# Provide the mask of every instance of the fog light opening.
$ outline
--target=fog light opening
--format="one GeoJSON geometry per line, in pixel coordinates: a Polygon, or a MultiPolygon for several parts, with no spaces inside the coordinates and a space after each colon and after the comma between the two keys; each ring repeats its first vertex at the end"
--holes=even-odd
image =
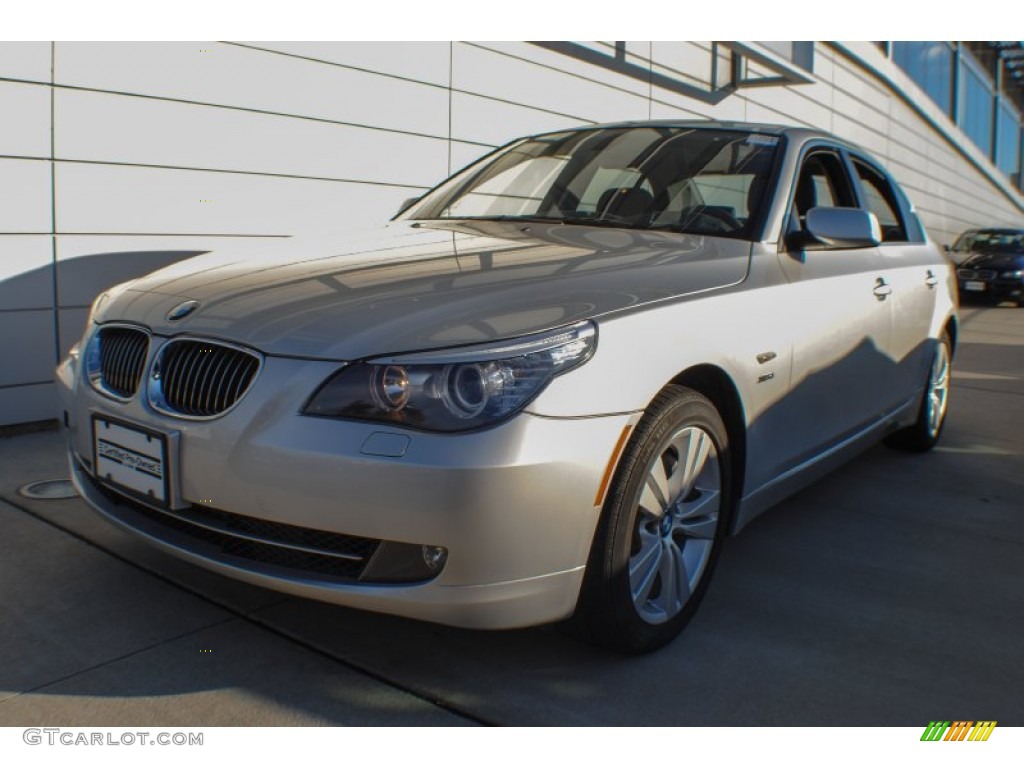
{"type": "Polygon", "coordinates": [[[446,548],[440,546],[422,545],[422,554],[424,563],[429,570],[436,573],[442,569],[446,562],[448,553],[446,548]]]}

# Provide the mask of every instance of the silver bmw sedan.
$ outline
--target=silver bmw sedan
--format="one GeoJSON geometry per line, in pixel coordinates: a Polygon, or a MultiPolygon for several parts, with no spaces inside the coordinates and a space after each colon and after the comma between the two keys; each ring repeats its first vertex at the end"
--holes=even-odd
{"type": "Polygon", "coordinates": [[[94,304],[84,337],[57,370],[72,477],[81,496],[107,519],[185,560],[238,579],[310,598],[464,627],[511,628],[565,620],[595,642],[629,652],[650,651],[672,640],[692,616],[705,593],[723,541],[769,507],[874,442],[926,452],[942,433],[958,326],[954,275],[946,256],[929,241],[909,200],[882,167],[858,147],[819,132],[763,125],[665,121],[589,127],[521,138],[492,153],[406,206],[392,221],[370,235],[287,241],[268,254],[221,252],[186,261],[104,292],[94,304]]]}

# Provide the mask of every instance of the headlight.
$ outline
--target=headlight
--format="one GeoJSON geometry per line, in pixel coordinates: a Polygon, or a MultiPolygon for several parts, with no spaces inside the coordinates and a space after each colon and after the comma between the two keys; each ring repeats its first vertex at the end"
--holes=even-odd
{"type": "Polygon", "coordinates": [[[102,390],[101,350],[100,335],[98,331],[92,332],[90,336],[87,327],[87,339],[82,356],[82,368],[85,377],[94,388],[102,390]]]}
{"type": "Polygon", "coordinates": [[[583,363],[591,356],[596,345],[596,328],[593,323],[585,322],[557,331],[497,343],[368,360],[345,367],[326,381],[313,396],[302,411],[306,414],[386,423],[429,431],[454,432],[475,429],[495,423],[521,410],[556,376],[583,363]]]}
{"type": "Polygon", "coordinates": [[[1007,279],[1021,279],[1024,275],[1024,270],[1015,270],[1011,271],[1005,271],[1001,273],[1000,277],[1007,279]]]}

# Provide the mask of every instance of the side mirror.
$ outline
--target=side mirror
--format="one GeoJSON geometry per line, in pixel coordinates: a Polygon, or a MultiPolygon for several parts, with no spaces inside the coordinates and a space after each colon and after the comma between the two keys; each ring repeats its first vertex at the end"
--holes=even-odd
{"type": "Polygon", "coordinates": [[[813,241],[805,244],[805,248],[813,248],[812,243],[817,243],[819,249],[867,248],[877,246],[882,240],[881,228],[874,214],[859,208],[844,208],[816,207],[808,211],[805,220],[805,234],[813,241]]]}
{"type": "Polygon", "coordinates": [[[407,210],[413,205],[421,199],[421,196],[414,197],[408,198],[402,202],[397,211],[395,217],[399,216],[407,210]]]}

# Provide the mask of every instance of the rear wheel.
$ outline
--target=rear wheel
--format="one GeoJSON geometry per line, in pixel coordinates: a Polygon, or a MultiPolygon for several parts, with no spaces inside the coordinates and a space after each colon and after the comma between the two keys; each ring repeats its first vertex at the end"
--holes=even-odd
{"type": "Polygon", "coordinates": [[[939,339],[927,378],[917,421],[912,425],[892,434],[884,440],[887,445],[897,449],[918,452],[927,452],[937,444],[944,426],[948,406],[952,359],[952,345],[948,334],[944,332],[939,339]]]}
{"type": "Polygon", "coordinates": [[[655,650],[672,640],[692,617],[705,592],[724,537],[732,507],[731,461],[727,433],[721,418],[709,400],[693,390],[673,385],[662,391],[639,423],[621,461],[606,501],[587,568],[575,622],[588,640],[617,650],[639,653],[655,650]]]}

